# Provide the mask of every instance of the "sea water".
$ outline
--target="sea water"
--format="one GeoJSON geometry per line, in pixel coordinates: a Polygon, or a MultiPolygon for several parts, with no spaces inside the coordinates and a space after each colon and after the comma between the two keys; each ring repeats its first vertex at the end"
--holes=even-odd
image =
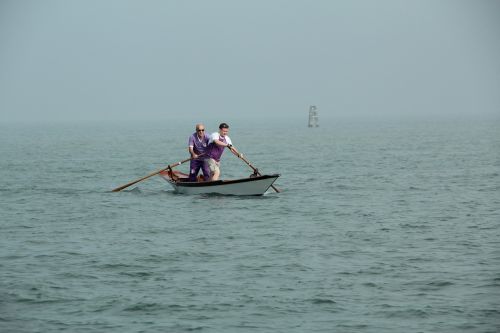
{"type": "MultiPolygon", "coordinates": [[[[194,123],[180,120],[149,123],[102,123],[0,124],[0,332],[344,332],[498,332],[500,328],[500,125],[499,119],[467,119],[387,120],[349,120],[322,122],[320,128],[307,128],[306,120],[262,123],[232,120],[230,135],[234,144],[263,174],[281,173],[275,186],[283,191],[278,194],[271,190],[263,197],[193,196],[175,194],[167,182],[156,176],[115,194],[109,191],[187,157],[187,139],[194,129],[194,123]]],[[[222,178],[231,179],[250,176],[252,169],[227,151],[222,158],[222,178]]],[[[215,131],[218,121],[206,122],[207,129],[215,131]]]]}

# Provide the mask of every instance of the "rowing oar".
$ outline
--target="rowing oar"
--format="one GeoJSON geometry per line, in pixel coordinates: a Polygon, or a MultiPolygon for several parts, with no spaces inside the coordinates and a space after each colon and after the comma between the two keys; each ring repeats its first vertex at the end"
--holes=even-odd
{"type": "MultiPolygon", "coordinates": [[[[259,176],[261,176],[261,175],[257,168],[255,168],[241,153],[237,155],[239,156],[238,157],[244,161],[250,168],[252,168],[255,173],[259,176]]],[[[273,185],[270,186],[278,193],[282,192],[281,191],[273,185]]],[[[231,146],[231,151],[233,151],[232,147],[231,146]]]]}
{"type": "Polygon", "coordinates": [[[191,160],[193,158],[189,158],[182,161],[169,165],[166,167],[162,169],[148,175],[139,179],[124,185],[116,188],[111,191],[113,192],[117,192],[122,190],[128,187],[146,179],[158,174],[168,169],[182,164],[186,162],[191,160]]]}

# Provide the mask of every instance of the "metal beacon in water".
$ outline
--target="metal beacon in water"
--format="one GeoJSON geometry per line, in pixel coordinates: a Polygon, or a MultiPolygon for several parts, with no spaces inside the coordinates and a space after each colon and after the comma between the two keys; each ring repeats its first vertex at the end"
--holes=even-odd
{"type": "Polygon", "coordinates": [[[318,113],[317,108],[315,105],[311,105],[309,108],[309,116],[308,127],[319,127],[318,117],[318,113]]]}

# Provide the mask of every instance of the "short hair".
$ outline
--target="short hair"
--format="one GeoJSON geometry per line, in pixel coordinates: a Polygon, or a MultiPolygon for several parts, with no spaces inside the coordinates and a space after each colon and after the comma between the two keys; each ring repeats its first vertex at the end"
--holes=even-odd
{"type": "Polygon", "coordinates": [[[226,123],[222,123],[219,125],[219,129],[228,128],[229,128],[229,125],[226,123]]]}

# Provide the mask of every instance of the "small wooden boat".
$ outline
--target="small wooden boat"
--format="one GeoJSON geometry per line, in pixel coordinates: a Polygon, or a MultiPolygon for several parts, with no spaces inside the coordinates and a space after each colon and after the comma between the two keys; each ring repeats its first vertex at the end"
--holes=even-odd
{"type": "Polygon", "coordinates": [[[262,195],[268,190],[280,175],[279,174],[267,175],[258,175],[254,174],[247,178],[231,180],[204,181],[192,182],[188,181],[189,175],[181,172],[172,170],[171,169],[160,172],[159,175],[163,178],[174,188],[175,192],[185,194],[211,194],[234,195],[242,196],[243,195],[254,195],[252,196],[262,195]]]}

